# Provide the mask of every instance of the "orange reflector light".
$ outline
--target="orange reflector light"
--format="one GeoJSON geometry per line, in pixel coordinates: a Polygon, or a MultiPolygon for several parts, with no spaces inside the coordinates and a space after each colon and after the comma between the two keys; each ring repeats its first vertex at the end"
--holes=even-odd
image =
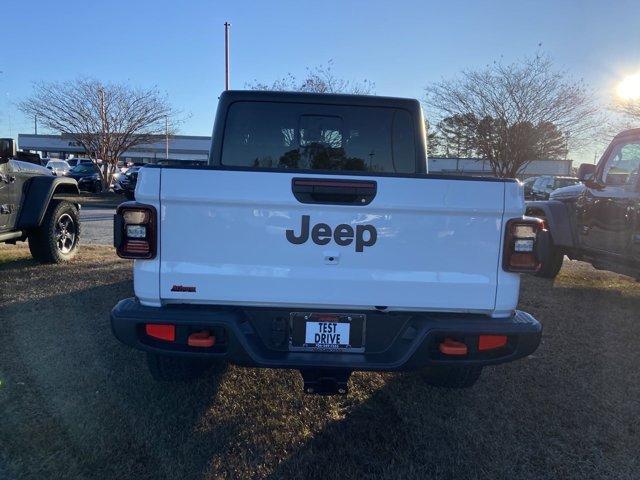
{"type": "Polygon", "coordinates": [[[467,347],[464,343],[454,340],[450,338],[446,338],[443,342],[440,343],[439,348],[440,352],[445,355],[460,356],[467,355],[468,351],[467,347]]]}
{"type": "Polygon", "coordinates": [[[501,335],[480,335],[478,341],[478,350],[483,351],[495,349],[505,347],[507,343],[507,336],[501,335]]]}
{"type": "Polygon", "coordinates": [[[209,331],[201,331],[189,335],[187,342],[188,345],[194,347],[206,348],[211,347],[215,344],[215,336],[211,335],[209,331]]]}
{"type": "Polygon", "coordinates": [[[154,338],[165,341],[175,341],[175,326],[168,324],[145,324],[145,330],[147,335],[154,338]]]}

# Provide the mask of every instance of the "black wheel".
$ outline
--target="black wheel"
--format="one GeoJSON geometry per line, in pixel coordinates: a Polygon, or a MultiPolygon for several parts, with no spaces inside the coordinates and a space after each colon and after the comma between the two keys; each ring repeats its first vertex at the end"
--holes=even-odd
{"type": "Polygon", "coordinates": [[[209,362],[182,357],[147,353],[147,362],[149,370],[153,378],[158,381],[189,381],[194,380],[201,376],[212,364],[209,362]]]}
{"type": "Polygon", "coordinates": [[[552,241],[550,241],[551,245],[549,247],[549,256],[548,261],[545,262],[542,267],[535,275],[542,278],[552,279],[556,277],[561,269],[563,263],[564,257],[564,253],[558,248],[554,246],[552,241]]]}
{"type": "Polygon", "coordinates": [[[103,188],[102,187],[102,182],[100,181],[96,181],[93,188],[93,193],[98,193],[102,192],[103,188]]]}
{"type": "Polygon", "coordinates": [[[80,222],[78,209],[74,204],[64,201],[52,201],[47,210],[41,226],[29,233],[28,240],[29,246],[32,256],[41,263],[58,263],[71,260],[76,254],[80,237],[80,222]]]}
{"type": "Polygon", "coordinates": [[[474,385],[481,375],[482,367],[474,366],[437,366],[433,367],[428,367],[424,372],[424,378],[427,384],[437,387],[448,388],[468,388],[474,385]]]}

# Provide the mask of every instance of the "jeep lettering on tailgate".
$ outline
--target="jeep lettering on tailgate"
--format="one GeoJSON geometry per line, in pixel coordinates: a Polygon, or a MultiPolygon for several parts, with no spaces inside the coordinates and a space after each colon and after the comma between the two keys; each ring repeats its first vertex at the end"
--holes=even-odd
{"type": "Polygon", "coordinates": [[[318,245],[326,245],[333,239],[338,246],[347,246],[353,243],[355,236],[355,248],[356,252],[363,252],[364,248],[372,246],[377,242],[377,231],[373,225],[357,225],[354,232],[354,228],[347,224],[340,224],[333,231],[329,225],[324,223],[319,223],[313,226],[310,233],[310,215],[303,215],[301,225],[300,234],[296,235],[293,229],[286,230],[286,237],[289,242],[297,245],[305,243],[311,235],[312,241],[318,245]],[[365,240],[365,232],[369,233],[365,240]]]}

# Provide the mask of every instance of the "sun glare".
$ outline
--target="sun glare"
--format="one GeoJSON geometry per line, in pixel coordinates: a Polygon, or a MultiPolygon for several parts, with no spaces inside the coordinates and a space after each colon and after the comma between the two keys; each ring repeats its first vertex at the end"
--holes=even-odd
{"type": "Polygon", "coordinates": [[[617,93],[619,97],[625,100],[636,100],[640,99],[640,73],[636,74],[630,75],[623,79],[619,84],[617,88],[617,93]]]}

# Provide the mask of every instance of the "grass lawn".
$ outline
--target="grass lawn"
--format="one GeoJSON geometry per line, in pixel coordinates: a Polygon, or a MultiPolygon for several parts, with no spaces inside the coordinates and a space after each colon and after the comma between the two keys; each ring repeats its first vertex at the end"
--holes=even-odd
{"type": "Polygon", "coordinates": [[[408,478],[495,479],[594,478],[637,479],[640,475],[640,359],[639,284],[624,276],[594,270],[585,264],[567,261],[555,283],[527,276],[522,284],[521,307],[535,315],[544,325],[543,343],[533,356],[508,365],[487,368],[475,388],[460,391],[436,389],[424,385],[418,372],[399,374],[354,373],[348,397],[319,397],[302,395],[299,373],[222,366],[194,384],[159,384],[147,372],[143,354],[119,344],[111,334],[108,313],[118,299],[132,295],[130,262],[118,259],[110,247],[83,247],[77,260],[66,266],[41,266],[32,262],[25,247],[0,246],[0,479],[27,478],[173,479],[244,478],[408,478]]]}

